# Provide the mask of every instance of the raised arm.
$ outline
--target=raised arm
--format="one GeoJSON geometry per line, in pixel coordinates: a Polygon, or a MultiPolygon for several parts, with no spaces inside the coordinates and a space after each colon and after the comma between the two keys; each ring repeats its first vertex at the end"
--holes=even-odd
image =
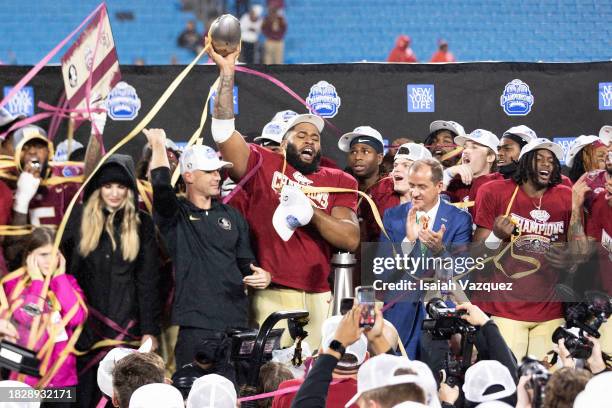
{"type": "Polygon", "coordinates": [[[360,233],[359,226],[356,214],[352,209],[345,207],[334,207],[329,215],[322,210],[315,208],[313,217],[311,222],[317,229],[324,239],[332,245],[337,248],[353,252],[358,248],[360,241],[360,233]]]}
{"type": "Polygon", "coordinates": [[[248,145],[240,133],[235,130],[233,106],[233,92],[235,73],[235,65],[240,53],[240,48],[236,51],[224,57],[217,53],[213,48],[210,37],[206,37],[206,48],[208,53],[211,58],[219,68],[220,73],[219,82],[214,103],[213,116],[211,127],[212,135],[224,160],[228,161],[233,163],[233,168],[229,169],[229,173],[232,179],[237,180],[241,179],[247,171],[247,164],[250,152],[248,145]]]}
{"type": "MultiPolygon", "coordinates": [[[[84,161],[84,174],[86,178],[91,174],[98,164],[103,155],[103,150],[101,141],[107,117],[105,109],[104,111],[91,114],[91,124],[92,122],[90,137],[86,149],[84,161]],[[99,134],[99,137],[96,136],[96,130],[99,134]]],[[[91,105],[91,109],[104,109],[104,99],[97,99],[91,105]]]]}
{"type": "Polygon", "coordinates": [[[586,183],[585,178],[587,174],[586,173],[578,179],[572,188],[572,209],[569,228],[568,231],[568,240],[571,253],[578,256],[579,261],[584,262],[590,254],[592,245],[589,245],[589,241],[595,241],[586,235],[583,223],[583,209],[585,194],[591,190],[586,183]]]}

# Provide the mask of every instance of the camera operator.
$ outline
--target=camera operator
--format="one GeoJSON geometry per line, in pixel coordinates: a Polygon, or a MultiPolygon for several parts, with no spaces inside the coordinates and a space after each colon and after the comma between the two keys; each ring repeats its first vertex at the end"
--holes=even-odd
{"type": "MultiPolygon", "coordinates": [[[[591,373],[595,375],[609,370],[604,360],[601,345],[598,339],[585,333],[586,339],[592,343],[592,350],[590,356],[585,361],[585,366],[591,373]]],[[[565,339],[562,337],[554,347],[554,350],[558,355],[564,368],[577,368],[577,358],[572,357],[571,353],[565,345],[565,339]]]]}

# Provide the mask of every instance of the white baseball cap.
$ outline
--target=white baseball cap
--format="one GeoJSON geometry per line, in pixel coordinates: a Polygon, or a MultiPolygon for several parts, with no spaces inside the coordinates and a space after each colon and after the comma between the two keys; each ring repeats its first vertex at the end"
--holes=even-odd
{"type": "Polygon", "coordinates": [[[454,141],[456,145],[463,146],[468,139],[474,142],[490,148],[496,153],[500,142],[496,135],[491,132],[487,130],[481,129],[477,129],[466,135],[455,136],[454,141]]]}
{"type": "Polygon", "coordinates": [[[322,132],[324,127],[324,120],[319,116],[311,114],[299,114],[289,118],[286,122],[287,123],[286,132],[290,130],[298,124],[303,123],[309,123],[315,126],[319,132],[322,132]]]}
{"type": "MultiPolygon", "coordinates": [[[[353,355],[356,358],[357,362],[352,364],[346,363],[340,360],[337,365],[341,367],[356,367],[361,365],[364,361],[367,353],[368,343],[365,335],[361,334],[360,339],[346,348],[345,354],[353,355]]],[[[321,331],[322,341],[321,345],[323,349],[327,348],[333,340],[338,326],[343,317],[342,315],[337,315],[329,318],[324,321],[321,331]]]]}
{"type": "Polygon", "coordinates": [[[587,383],[583,391],[579,393],[574,401],[574,408],[604,408],[609,407],[609,394],[612,383],[612,372],[608,371],[592,377],[587,383]]]}
{"type": "Polygon", "coordinates": [[[66,139],[57,145],[57,146],[53,160],[59,162],[68,161],[70,154],[75,151],[79,149],[84,147],[84,145],[76,140],[73,139],[70,144],[68,139],[66,139]],[[69,144],[70,146],[70,152],[69,149],[69,144]]]}
{"type": "Polygon", "coordinates": [[[140,387],[134,391],[130,399],[129,408],[148,408],[152,407],[175,408],[184,408],[185,406],[181,392],[176,388],[171,385],[163,383],[151,383],[140,387]]]}
{"type": "Polygon", "coordinates": [[[181,174],[197,170],[210,171],[218,170],[225,167],[231,168],[234,165],[230,162],[220,160],[215,150],[208,146],[204,145],[192,145],[186,149],[181,155],[180,159],[179,159],[181,174]]]}
{"type": "Polygon", "coordinates": [[[606,125],[601,128],[599,132],[599,136],[604,143],[605,143],[609,146],[612,142],[612,126],[608,125],[606,125]]]}
{"type": "Polygon", "coordinates": [[[503,133],[502,137],[510,135],[515,135],[521,138],[525,143],[529,143],[532,140],[537,139],[537,134],[532,129],[527,126],[523,125],[519,125],[510,128],[503,133]]]}
{"type": "Polygon", "coordinates": [[[284,110],[276,113],[272,119],[271,122],[286,122],[290,119],[298,115],[298,113],[292,110],[284,110]]]}
{"type": "Polygon", "coordinates": [[[440,408],[441,406],[438,396],[438,385],[434,376],[431,370],[427,364],[421,361],[415,360],[411,360],[406,367],[416,373],[420,379],[421,383],[419,384],[424,390],[426,394],[426,404],[431,408],[440,408]]]}
{"type": "Polygon", "coordinates": [[[573,142],[570,146],[566,154],[565,159],[565,163],[567,167],[572,167],[574,160],[583,148],[589,145],[598,141],[602,143],[604,142],[597,136],[593,135],[579,135],[573,142]]]}
{"type": "Polygon", "coordinates": [[[280,203],[274,213],[272,221],[275,230],[284,241],[288,241],[298,227],[308,224],[313,216],[314,212],[310,199],[307,198],[300,188],[295,186],[285,185],[281,191],[280,198],[280,203]]]}
{"type": "Polygon", "coordinates": [[[545,138],[538,138],[533,140],[523,147],[519,155],[519,160],[525,154],[531,151],[541,149],[545,149],[550,151],[556,156],[558,160],[562,160],[564,155],[563,149],[560,145],[545,138]]]}
{"type": "Polygon", "coordinates": [[[400,146],[397,151],[394,157],[394,161],[402,159],[405,160],[410,160],[414,161],[422,159],[432,159],[432,154],[424,145],[415,143],[405,143],[400,146]]]}
{"type": "Polygon", "coordinates": [[[425,389],[421,376],[414,374],[408,374],[394,375],[397,370],[403,368],[410,368],[410,360],[405,357],[395,356],[387,354],[382,354],[369,359],[360,366],[357,380],[358,392],[346,403],[345,408],[347,408],[353,404],[361,397],[363,393],[388,386],[402,384],[413,383],[418,385],[425,389]]]}
{"type": "Polygon", "coordinates": [[[468,368],[465,374],[465,380],[462,388],[466,399],[472,402],[483,402],[501,399],[510,396],[516,392],[516,386],[508,368],[498,361],[492,360],[482,360],[468,368]],[[486,394],[488,388],[495,385],[503,387],[502,390],[486,394]]]}
{"type": "Polygon", "coordinates": [[[465,135],[466,133],[463,126],[458,123],[454,121],[437,120],[430,123],[430,133],[440,130],[448,130],[454,133],[458,136],[465,135]]]}
{"type": "Polygon", "coordinates": [[[4,108],[0,108],[0,127],[3,127],[8,125],[12,125],[12,123],[25,118],[25,115],[22,114],[16,115],[11,114],[8,110],[4,108]]]}
{"type": "Polygon", "coordinates": [[[399,404],[394,405],[392,408],[427,408],[427,405],[422,404],[414,401],[406,401],[399,404]]]}
{"type": "Polygon", "coordinates": [[[237,396],[233,383],[226,378],[216,374],[207,374],[195,380],[190,391],[187,399],[186,408],[236,408],[237,396]]]}
{"type": "Polygon", "coordinates": [[[478,404],[475,408],[515,408],[512,406],[502,401],[489,401],[478,404]]]}
{"type": "MultiPolygon", "coordinates": [[[[36,401],[24,402],[18,401],[8,402],[9,401],[0,403],[1,408],[36,408],[40,407],[41,403],[40,401],[36,401]]],[[[0,388],[20,389],[26,392],[30,390],[34,390],[31,386],[25,383],[19,381],[9,380],[2,380],[0,383],[0,388]]],[[[4,395],[8,398],[8,391],[4,395]]]]}
{"type": "MultiPolygon", "coordinates": [[[[380,151],[382,152],[384,146],[384,142],[381,134],[375,129],[369,126],[360,126],[355,128],[352,132],[347,133],[341,136],[341,137],[338,141],[338,146],[341,151],[346,152],[350,151],[351,142],[355,139],[361,137],[371,138],[375,140],[380,143],[380,151]]],[[[363,139],[366,140],[371,141],[371,139],[363,139]]],[[[358,139],[355,143],[359,143],[358,139]]]]}
{"type": "Polygon", "coordinates": [[[112,374],[117,362],[123,358],[135,352],[150,352],[152,348],[152,340],[149,339],[141,345],[139,349],[133,349],[118,347],[110,350],[105,356],[100,363],[97,370],[97,383],[100,390],[111,399],[113,395],[113,378],[112,374]]]}
{"type": "Polygon", "coordinates": [[[282,121],[272,121],[267,123],[264,127],[260,136],[254,138],[254,141],[263,140],[270,140],[279,144],[282,142],[283,137],[286,132],[286,123],[282,121]]]}

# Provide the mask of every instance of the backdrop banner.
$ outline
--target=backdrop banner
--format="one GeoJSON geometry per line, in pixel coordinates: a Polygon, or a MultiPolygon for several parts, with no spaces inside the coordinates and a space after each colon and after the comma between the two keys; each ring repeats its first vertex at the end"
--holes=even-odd
{"type": "MultiPolygon", "coordinates": [[[[597,134],[603,124],[612,124],[612,62],[588,63],[470,63],[448,64],[378,64],[374,63],[254,66],[250,68],[280,80],[309,104],[311,108],[332,123],[323,132],[323,154],[334,159],[343,167],[346,160],[337,147],[339,135],[361,125],[369,125],[379,130],[385,139],[392,140],[403,136],[422,142],[427,135],[429,123],[438,119],[453,120],[462,124],[468,132],[476,128],[489,129],[500,137],[504,130],[519,124],[524,124],[534,129],[539,136],[552,139],[573,137],[583,134],[597,134]]],[[[151,107],[181,70],[182,66],[121,66],[122,80],[109,95],[108,106],[110,114],[104,133],[105,144],[108,149],[128,133],[151,107]]],[[[306,113],[307,108],[283,89],[265,78],[238,71],[234,93],[237,129],[251,141],[277,111],[288,109],[306,113]]],[[[209,91],[219,72],[214,65],[201,65],[195,67],[151,123],[151,127],[164,127],[168,136],[178,142],[185,142],[198,126],[201,112],[209,91]]],[[[39,113],[38,102],[58,104],[64,88],[60,66],[44,68],[30,83],[32,96],[13,103],[34,103],[34,113],[39,113]]],[[[26,66],[0,66],[1,83],[6,92],[31,68],[26,66]]],[[[138,157],[145,140],[144,134],[126,145],[122,151],[138,157]]],[[[75,138],[85,144],[89,135],[89,126],[85,125],[78,130],[75,138]]],[[[63,120],[57,135],[56,144],[66,137],[67,121],[63,120]]],[[[213,146],[209,120],[204,130],[204,143],[213,146]]],[[[48,120],[40,123],[45,129],[49,124],[48,120]]]]}

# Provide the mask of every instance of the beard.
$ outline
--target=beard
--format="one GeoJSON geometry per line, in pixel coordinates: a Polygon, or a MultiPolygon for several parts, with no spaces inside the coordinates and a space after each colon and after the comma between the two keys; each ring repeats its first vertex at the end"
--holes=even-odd
{"type": "Polygon", "coordinates": [[[293,144],[288,144],[286,148],[286,159],[289,164],[301,173],[305,175],[310,174],[315,172],[319,169],[319,165],[321,158],[321,151],[319,150],[314,157],[313,161],[310,163],[306,163],[301,160],[299,152],[293,144]]]}

